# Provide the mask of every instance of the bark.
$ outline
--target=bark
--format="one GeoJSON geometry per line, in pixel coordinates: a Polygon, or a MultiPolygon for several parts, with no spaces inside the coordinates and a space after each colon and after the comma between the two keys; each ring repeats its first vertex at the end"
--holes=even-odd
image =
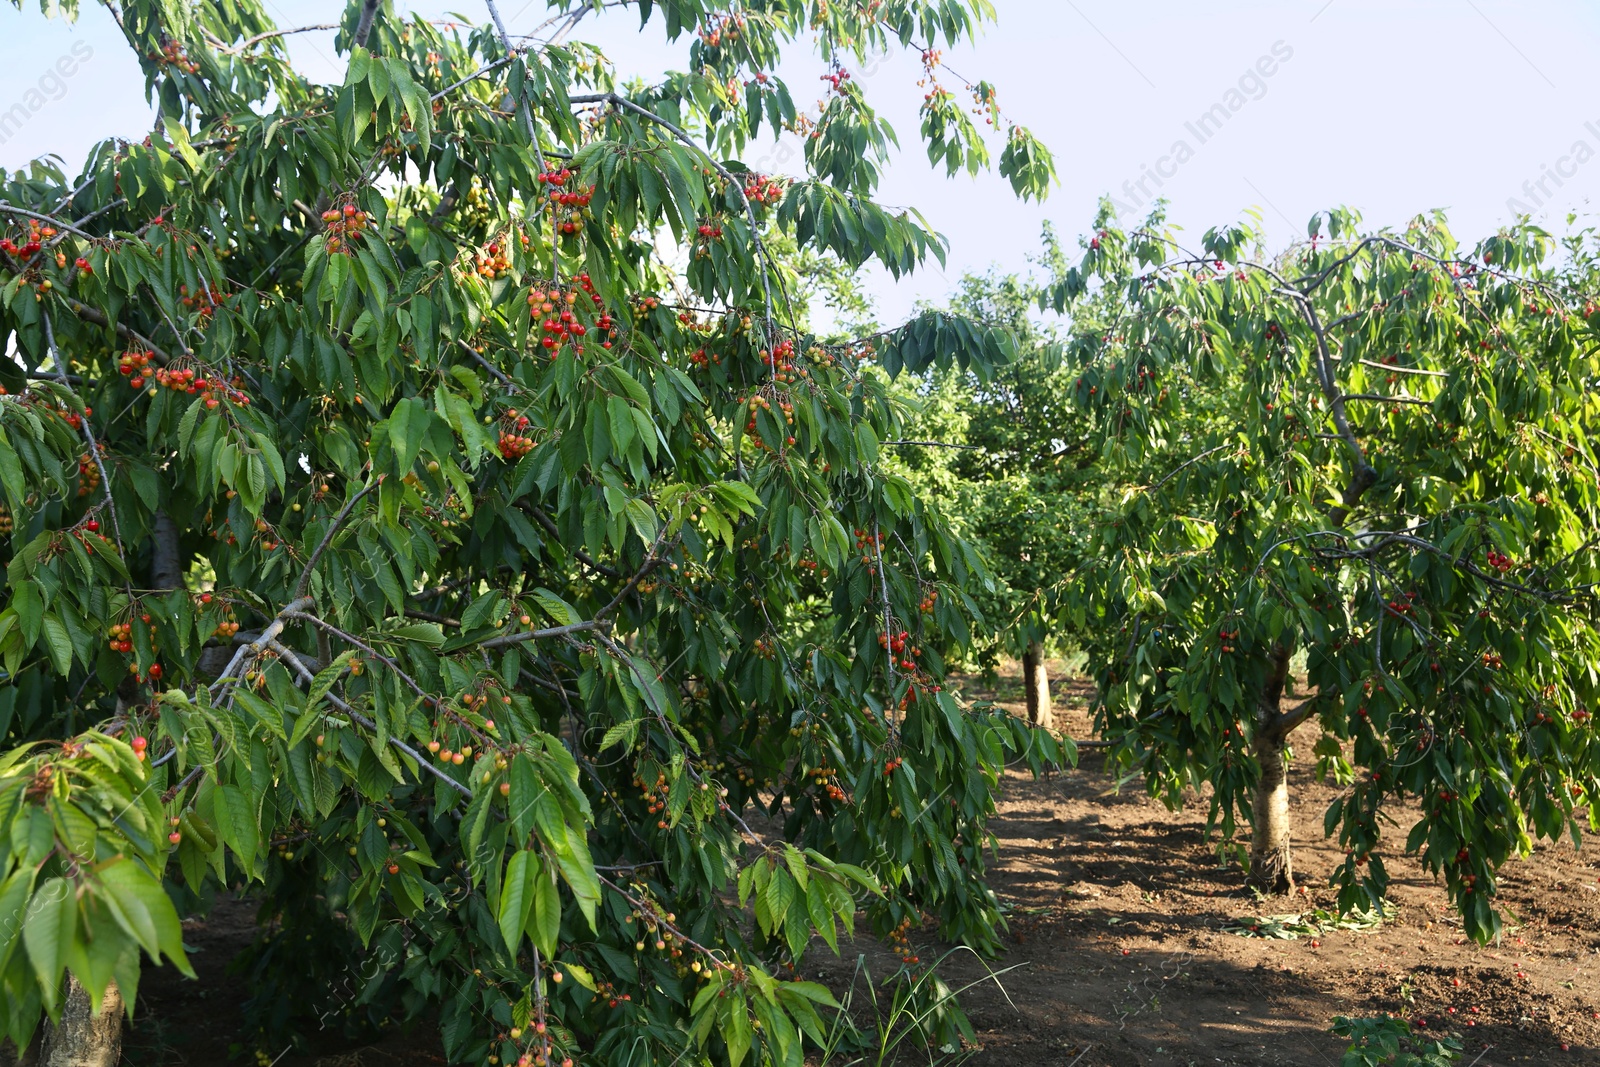
{"type": "Polygon", "coordinates": [[[1249,884],[1252,888],[1275,894],[1291,892],[1294,888],[1289,823],[1289,801],[1287,773],[1286,732],[1280,728],[1280,706],[1293,649],[1283,644],[1274,651],[1269,671],[1259,697],[1256,730],[1252,748],[1261,769],[1253,804],[1253,823],[1249,884]]]}
{"type": "Polygon", "coordinates": [[[368,39],[379,4],[379,0],[365,0],[359,19],[358,25],[353,38],[354,46],[366,47],[368,39]]]}
{"type": "Polygon", "coordinates": [[[99,1013],[93,1013],[88,993],[69,971],[66,992],[59,1023],[48,1026],[43,1036],[37,1061],[38,1067],[116,1067],[120,1060],[123,1013],[123,999],[114,981],[108,985],[99,1013]]]}
{"type": "Polygon", "coordinates": [[[164,511],[158,511],[154,518],[152,534],[151,588],[164,591],[182,588],[184,568],[179,542],[179,534],[176,524],[164,511]]]}
{"type": "Polygon", "coordinates": [[[1027,715],[1029,722],[1038,727],[1050,728],[1054,726],[1048,676],[1045,665],[1042,643],[1035,641],[1029,643],[1024,653],[1022,662],[1026,697],[1027,715]]]}
{"type": "Polygon", "coordinates": [[[1257,786],[1253,808],[1253,825],[1249,885],[1266,893],[1277,894],[1292,892],[1294,888],[1289,823],[1289,800],[1284,742],[1272,733],[1258,734],[1254,744],[1254,752],[1261,766],[1261,776],[1257,786]]]}

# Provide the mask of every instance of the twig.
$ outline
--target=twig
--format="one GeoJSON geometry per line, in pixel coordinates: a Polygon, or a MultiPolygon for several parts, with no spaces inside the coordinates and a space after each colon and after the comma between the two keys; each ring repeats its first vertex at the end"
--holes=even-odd
{"type": "MultiPolygon", "coordinates": [[[[387,739],[387,743],[413,758],[421,769],[427,771],[460,792],[470,800],[474,794],[470,788],[436,768],[428,758],[412,746],[391,734],[387,739]]],[[[377,723],[362,715],[340,697],[330,691],[324,694],[326,700],[353,721],[367,729],[377,732],[377,723]]],[[[274,640],[271,644],[274,651],[296,669],[308,684],[315,678],[296,653],[274,640]]]]}
{"type": "Polygon", "coordinates": [[[1448,372],[1388,365],[1365,359],[1358,359],[1357,362],[1361,365],[1393,373],[1397,373],[1441,377],[1449,377],[1448,372]]]}
{"type": "Polygon", "coordinates": [[[295,589],[295,598],[304,598],[309,588],[313,571],[321,556],[327,549],[346,521],[357,503],[380,484],[381,479],[372,479],[348,501],[334,519],[328,530],[309,558],[295,589]]]}
{"type": "MultiPolygon", "coordinates": [[[[625,577],[620,571],[598,562],[588,555],[584,550],[573,545],[564,545],[572,556],[599,573],[616,580],[621,580],[625,577]]],[[[559,543],[563,541],[560,531],[551,518],[535,505],[527,504],[523,508],[547,533],[559,543]]]]}
{"type": "Polygon", "coordinates": [[[604,624],[597,620],[590,620],[581,623],[499,636],[484,642],[478,647],[487,650],[538,640],[567,636],[576,633],[598,630],[604,624]]]}
{"type": "Polygon", "coordinates": [[[238,54],[258,43],[269,39],[308,32],[335,30],[339,28],[339,24],[318,24],[286,29],[275,30],[261,33],[246,39],[237,45],[220,47],[215,50],[220,54],[238,54]]]}
{"type": "Polygon", "coordinates": [[[6,202],[0,200],[0,212],[34,219],[71,232],[90,240],[96,240],[95,236],[79,229],[70,223],[64,222],[48,215],[17,207],[6,202]]]}
{"type": "Polygon", "coordinates": [[[1361,401],[1386,402],[1426,406],[1433,406],[1431,401],[1405,395],[1393,396],[1377,394],[1346,394],[1340,397],[1341,401],[1361,401]]]}
{"type": "MultiPolygon", "coordinates": [[[[127,549],[123,540],[112,491],[112,484],[105,466],[87,414],[79,417],[80,432],[86,443],[100,478],[103,492],[103,504],[108,510],[117,544],[118,554],[126,561],[127,549]]],[[[48,348],[59,378],[64,388],[71,390],[63,359],[57,346],[49,313],[46,309],[40,314],[48,348]]],[[[132,597],[131,584],[126,587],[131,601],[132,597]]]]}
{"type": "Polygon", "coordinates": [[[426,700],[434,700],[433,695],[423,688],[392,659],[377,651],[372,645],[317,616],[301,611],[289,613],[290,618],[307,622],[360,649],[378,661],[382,663],[418,695],[426,700]]]}
{"type": "Polygon", "coordinates": [[[486,360],[464,340],[457,339],[457,343],[473,359],[504,385],[512,388],[516,387],[514,381],[502,371],[486,360]]]}

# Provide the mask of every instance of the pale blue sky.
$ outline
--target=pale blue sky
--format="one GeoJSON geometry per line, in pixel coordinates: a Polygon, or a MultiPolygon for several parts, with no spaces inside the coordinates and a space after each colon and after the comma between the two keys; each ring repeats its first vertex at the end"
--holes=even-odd
{"type": "MultiPolygon", "coordinates": [[[[1446,208],[1458,237],[1476,237],[1510,219],[1513,196],[1559,229],[1569,208],[1585,212],[1600,189],[1600,157],[1573,156],[1578,141],[1600,154],[1599,6],[1571,0],[1213,0],[1209,3],[1094,0],[994,0],[999,16],[976,45],[947,52],[946,63],[969,78],[994,81],[1006,114],[1032,128],[1056,153],[1061,182],[1044,204],[1018,204],[997,176],[947,178],[930,170],[917,140],[918,66],[914,55],[890,59],[865,76],[869,92],[899,132],[905,150],[886,176],[881,200],[918,206],[951,242],[950,265],[893,285],[884,277],[871,280],[885,319],[902,315],[916,298],[941,299],[961,270],[1022,266],[1046,218],[1069,236],[1085,230],[1101,193],[1141,206],[1158,189],[1146,168],[1160,168],[1173,219],[1194,235],[1257,205],[1276,243],[1302,232],[1311,211],[1342,203],[1359,207],[1370,223],[1399,223],[1421,210],[1446,208]],[[1227,120],[1199,126],[1199,117],[1220,103],[1227,120]]],[[[138,68],[100,5],[87,0],[78,25],[46,20],[35,11],[1,11],[7,61],[0,69],[0,112],[20,100],[76,41],[94,50],[61,91],[0,145],[0,166],[14,167],[37,154],[56,151],[76,166],[91,143],[107,135],[142,137],[150,121],[138,68]]],[[[578,36],[602,42],[623,73],[649,74],[682,63],[686,41],[668,50],[658,36],[639,36],[636,15],[625,11],[587,20],[578,36]]],[[[329,0],[264,0],[281,26],[334,21],[337,5],[329,0]]],[[[325,32],[293,38],[293,50],[312,74],[334,81],[341,72],[325,32]]],[[[801,55],[782,68],[800,102],[810,101],[822,61],[801,55]]],[[[529,32],[546,16],[543,0],[501,0],[512,32],[529,32]]],[[[481,3],[396,0],[399,7],[437,17],[454,10],[481,21],[481,3]]],[[[765,147],[746,154],[753,165],[776,156],[765,147]]]]}

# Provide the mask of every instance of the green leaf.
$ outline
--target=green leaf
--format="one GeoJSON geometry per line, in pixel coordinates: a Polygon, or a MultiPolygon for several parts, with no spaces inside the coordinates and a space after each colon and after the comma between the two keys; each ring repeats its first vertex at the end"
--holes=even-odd
{"type": "Polygon", "coordinates": [[[536,891],[534,884],[540,873],[537,856],[531,851],[520,849],[513,853],[507,864],[501,887],[497,921],[504,941],[514,959],[536,891]]]}

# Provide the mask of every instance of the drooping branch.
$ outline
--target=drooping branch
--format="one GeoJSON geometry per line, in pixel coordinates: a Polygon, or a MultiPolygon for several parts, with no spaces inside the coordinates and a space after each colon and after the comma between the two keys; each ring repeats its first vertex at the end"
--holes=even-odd
{"type": "Polygon", "coordinates": [[[118,335],[151,352],[158,364],[165,365],[171,361],[170,355],[148,338],[124,324],[109,319],[104,313],[69,296],[63,296],[66,305],[79,319],[101,327],[114,329],[118,335]]]}

